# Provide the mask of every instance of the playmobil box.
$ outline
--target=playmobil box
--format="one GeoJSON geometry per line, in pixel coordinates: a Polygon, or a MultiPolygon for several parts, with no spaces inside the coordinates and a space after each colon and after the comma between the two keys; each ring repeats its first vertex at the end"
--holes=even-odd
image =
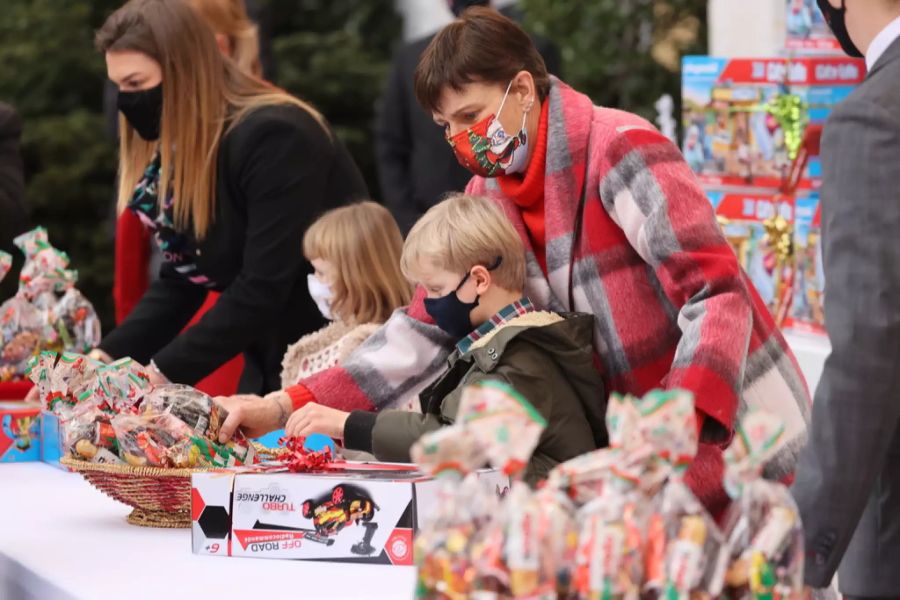
{"type": "MultiPolygon", "coordinates": [[[[834,106],[846,98],[865,77],[865,61],[848,58],[808,58],[790,59],[779,58],[741,59],[689,56],[683,59],[682,83],[684,140],[682,146],[684,156],[705,187],[714,189],[755,188],[779,189],[789,173],[794,153],[802,140],[805,124],[823,124],[834,106]],[[795,97],[803,103],[792,112],[791,97],[795,97]]],[[[816,188],[821,182],[821,165],[817,157],[812,157],[800,181],[800,189],[816,188]]]]}
{"type": "Polygon", "coordinates": [[[825,334],[824,295],[824,277],[821,241],[821,208],[820,197],[816,194],[796,199],[794,240],[795,271],[793,300],[791,310],[791,318],[788,324],[795,329],[816,333],[825,334]]]}
{"type": "Polygon", "coordinates": [[[795,218],[794,199],[776,194],[754,193],[735,193],[708,191],[707,193],[726,238],[737,256],[738,260],[758,291],[763,301],[775,317],[786,318],[793,290],[793,261],[789,251],[795,218]]]}
{"type": "MultiPolygon", "coordinates": [[[[192,545],[194,554],[242,557],[315,560],[409,566],[413,564],[413,534],[436,509],[439,483],[416,470],[414,466],[382,463],[347,463],[341,472],[295,474],[283,472],[269,473],[230,471],[195,473],[192,478],[192,545]]],[[[483,471],[481,476],[485,484],[502,493],[508,488],[509,479],[496,471],[483,471]]]]}
{"type": "Polygon", "coordinates": [[[40,405],[20,402],[0,402],[0,463],[40,461],[41,449],[40,420],[40,405]]]}
{"type": "Polygon", "coordinates": [[[785,49],[793,55],[843,55],[840,45],[827,24],[822,13],[819,9],[815,0],[786,0],[786,25],[787,33],[785,49]]]}

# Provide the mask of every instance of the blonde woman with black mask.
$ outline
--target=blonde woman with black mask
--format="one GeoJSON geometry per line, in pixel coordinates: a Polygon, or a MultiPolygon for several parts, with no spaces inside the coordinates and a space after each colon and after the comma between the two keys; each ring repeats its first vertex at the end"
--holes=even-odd
{"type": "Polygon", "coordinates": [[[148,365],[154,380],[193,384],[237,354],[243,354],[246,362],[239,390],[261,394],[279,387],[282,356],[288,344],[324,325],[320,313],[307,292],[307,276],[311,271],[300,250],[305,228],[323,211],[367,195],[365,185],[354,162],[320,114],[313,107],[243,71],[236,62],[223,57],[215,36],[203,19],[184,0],[133,0],[111,15],[96,36],[97,48],[105,54],[109,78],[117,85],[120,116],[120,166],[119,211],[132,210],[153,233],[164,257],[160,276],[127,319],[103,341],[93,355],[105,359],[130,356],[148,365]],[[193,328],[182,331],[211,289],[222,293],[217,303],[193,328]]]}

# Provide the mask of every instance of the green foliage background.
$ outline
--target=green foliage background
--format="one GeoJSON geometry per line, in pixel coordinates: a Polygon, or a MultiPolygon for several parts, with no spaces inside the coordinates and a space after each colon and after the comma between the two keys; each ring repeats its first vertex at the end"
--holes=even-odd
{"type": "MultiPolygon", "coordinates": [[[[121,0],[4,0],[0,16],[0,99],[15,106],[24,119],[23,149],[27,181],[27,197],[32,223],[46,226],[55,245],[68,252],[80,274],[80,288],[93,300],[107,330],[113,326],[111,289],[113,257],[110,220],[116,164],[116,145],[108,136],[101,105],[106,66],[92,47],[93,33],[121,0]]],[[[618,107],[652,116],[652,104],[665,91],[678,98],[677,52],[702,52],[705,41],[705,0],[521,0],[529,28],[555,41],[561,47],[566,80],[601,104],[618,107]]],[[[375,105],[402,27],[391,0],[267,0],[276,66],[276,83],[316,105],[332,123],[362,169],[373,195],[377,195],[372,133],[375,105]]]]}

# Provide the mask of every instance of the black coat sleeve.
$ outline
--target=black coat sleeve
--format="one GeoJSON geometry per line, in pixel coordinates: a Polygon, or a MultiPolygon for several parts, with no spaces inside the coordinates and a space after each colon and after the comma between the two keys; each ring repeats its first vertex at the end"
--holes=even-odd
{"type": "Polygon", "coordinates": [[[413,143],[409,114],[409,110],[419,110],[418,106],[411,105],[405,87],[405,78],[412,78],[412,71],[407,68],[406,52],[410,51],[408,47],[401,50],[396,56],[378,109],[375,134],[377,165],[381,191],[384,204],[390,209],[400,225],[402,231],[408,231],[418,216],[413,205],[410,168],[413,143]]]}
{"type": "Polygon", "coordinates": [[[155,363],[167,377],[180,383],[193,384],[245,349],[289,310],[288,300],[303,268],[302,235],[325,204],[328,179],[336,151],[329,133],[309,115],[302,122],[283,119],[267,119],[255,124],[247,135],[236,136],[231,142],[237,158],[226,162],[234,167],[234,173],[227,174],[246,206],[246,225],[241,271],[221,295],[214,307],[201,318],[199,322],[176,338],[154,356],[155,363]]]}
{"type": "Polygon", "coordinates": [[[125,320],[102,340],[99,348],[114,358],[119,358],[128,356],[143,364],[147,363],[153,355],[175,338],[187,324],[203,303],[207,293],[205,289],[183,280],[169,270],[164,263],[158,279],[152,282],[148,290],[125,320]]]}

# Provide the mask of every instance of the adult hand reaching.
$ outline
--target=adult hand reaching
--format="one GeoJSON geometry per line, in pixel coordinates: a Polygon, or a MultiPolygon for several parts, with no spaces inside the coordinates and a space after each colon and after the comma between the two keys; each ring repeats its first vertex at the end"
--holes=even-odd
{"type": "Polygon", "coordinates": [[[215,398],[216,403],[229,412],[220,429],[219,438],[220,442],[224,443],[231,439],[239,427],[247,437],[255,438],[284,426],[291,411],[291,401],[289,396],[282,392],[276,392],[263,397],[252,395],[240,395],[215,398]]]}

